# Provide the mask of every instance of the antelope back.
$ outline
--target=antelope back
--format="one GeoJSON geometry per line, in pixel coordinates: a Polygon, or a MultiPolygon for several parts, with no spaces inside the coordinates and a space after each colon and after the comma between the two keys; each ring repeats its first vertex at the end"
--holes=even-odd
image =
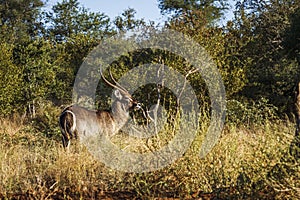
{"type": "Polygon", "coordinates": [[[70,106],[65,109],[62,113],[60,117],[59,122],[61,128],[62,134],[62,138],[64,147],[68,147],[72,138],[80,138],[87,137],[105,134],[106,135],[114,135],[128,120],[129,114],[129,110],[133,108],[138,109],[140,108],[140,104],[132,97],[128,91],[115,81],[110,72],[110,74],[112,79],[114,83],[107,81],[101,71],[101,76],[104,81],[110,86],[116,89],[114,92],[116,99],[113,103],[111,111],[105,110],[91,110],[75,105],[70,106]]]}

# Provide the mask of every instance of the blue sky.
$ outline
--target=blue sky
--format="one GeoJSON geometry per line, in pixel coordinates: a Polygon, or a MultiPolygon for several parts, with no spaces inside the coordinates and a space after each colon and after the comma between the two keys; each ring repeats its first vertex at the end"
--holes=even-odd
{"type": "MultiPolygon", "coordinates": [[[[106,14],[111,18],[114,19],[115,17],[120,15],[125,9],[129,8],[133,8],[137,11],[136,16],[138,18],[143,18],[147,21],[151,20],[154,21],[162,21],[163,19],[158,8],[158,5],[157,0],[143,0],[145,1],[137,0],[79,0],[79,1],[85,8],[89,8],[91,11],[96,12],[102,12],[106,14]]],[[[49,0],[48,5],[47,7],[51,8],[56,2],[60,2],[63,0],[49,0]]]]}
{"type": "MultiPolygon", "coordinates": [[[[164,18],[160,13],[157,0],[102,0],[79,0],[79,1],[85,8],[89,8],[91,11],[96,12],[102,12],[106,14],[112,19],[116,18],[115,17],[120,15],[125,9],[129,8],[133,8],[137,11],[136,16],[138,18],[143,18],[147,21],[151,20],[152,21],[160,22],[164,21],[164,18]]],[[[48,8],[51,8],[56,2],[60,2],[63,0],[49,0],[48,4],[48,8]]],[[[228,18],[232,17],[232,13],[228,13],[228,18]]]]}

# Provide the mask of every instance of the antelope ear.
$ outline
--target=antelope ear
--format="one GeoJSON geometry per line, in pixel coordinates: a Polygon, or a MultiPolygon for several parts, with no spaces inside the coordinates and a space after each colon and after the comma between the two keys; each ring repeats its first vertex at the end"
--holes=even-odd
{"type": "Polygon", "coordinates": [[[120,100],[123,98],[123,97],[120,91],[119,90],[115,90],[114,93],[115,97],[120,100]]]}

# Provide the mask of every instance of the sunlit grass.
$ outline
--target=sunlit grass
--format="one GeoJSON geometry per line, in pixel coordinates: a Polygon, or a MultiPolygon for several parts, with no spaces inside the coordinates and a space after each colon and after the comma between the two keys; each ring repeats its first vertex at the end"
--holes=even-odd
{"type": "MultiPolygon", "coordinates": [[[[199,152],[208,124],[203,121],[189,150],[173,164],[157,171],[145,173],[128,173],[112,170],[96,159],[82,146],[72,146],[70,152],[66,152],[56,137],[50,138],[38,131],[32,126],[22,122],[18,119],[9,120],[3,118],[0,125],[0,198],[60,199],[97,199],[107,197],[111,195],[147,197],[147,198],[166,197],[196,198],[202,195],[213,197],[232,199],[259,198],[295,199],[300,196],[299,181],[299,162],[293,158],[283,159],[288,156],[289,147],[294,138],[294,123],[281,121],[273,122],[267,122],[263,125],[250,127],[238,127],[230,124],[224,128],[220,140],[210,153],[203,159],[199,159],[199,152]],[[278,170],[273,169],[277,166],[278,170]]],[[[158,137],[154,137],[153,141],[131,139],[125,141],[126,136],[122,135],[116,136],[113,140],[123,139],[119,143],[122,148],[127,146],[126,151],[146,152],[155,150],[166,144],[167,135],[173,132],[168,129],[158,137]]]]}

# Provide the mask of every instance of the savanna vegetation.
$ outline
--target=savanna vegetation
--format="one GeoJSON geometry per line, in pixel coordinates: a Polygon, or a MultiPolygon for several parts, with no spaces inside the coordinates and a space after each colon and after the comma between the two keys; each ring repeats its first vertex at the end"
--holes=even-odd
{"type": "MultiPolygon", "coordinates": [[[[232,8],[227,0],[198,0],[182,1],[158,0],[158,6],[166,20],[163,24],[136,19],[134,9],[128,9],[113,20],[104,13],[95,13],[85,8],[76,0],[61,0],[50,9],[45,9],[46,1],[40,0],[1,0],[0,5],[0,85],[0,199],[154,199],[165,198],[198,199],[300,199],[300,139],[296,132],[296,122],[300,123],[295,105],[296,93],[300,79],[300,2],[295,0],[238,0],[232,8]],[[199,158],[199,151],[209,125],[210,116],[210,103],[208,91],[200,73],[194,72],[187,77],[200,103],[201,117],[195,139],[186,153],[174,163],[158,171],[139,173],[130,173],[111,169],[93,157],[85,147],[76,145],[67,152],[62,147],[58,122],[59,115],[63,108],[72,103],[73,84],[78,70],[91,51],[102,42],[119,33],[134,30],[144,31],[151,30],[160,31],[163,27],[175,30],[189,36],[208,51],[219,70],[225,85],[227,102],[226,121],[218,143],[205,158],[199,158]],[[229,9],[234,10],[234,17],[223,26],[224,17],[229,9]]],[[[142,49],[123,56],[111,65],[116,80],[135,66],[151,63],[165,64],[184,75],[190,74],[192,66],[177,55],[157,49],[142,49]]],[[[144,152],[160,149],[174,136],[172,127],[176,126],[177,120],[169,120],[170,125],[161,133],[147,140],[128,137],[124,132],[117,134],[112,140],[127,151],[144,152]]],[[[169,89],[152,84],[140,88],[133,95],[149,107],[157,100],[160,92],[162,104],[167,110],[172,111],[177,107],[176,100],[169,89]]],[[[110,91],[100,82],[104,94],[99,94],[96,107],[108,108],[110,91]]]]}

